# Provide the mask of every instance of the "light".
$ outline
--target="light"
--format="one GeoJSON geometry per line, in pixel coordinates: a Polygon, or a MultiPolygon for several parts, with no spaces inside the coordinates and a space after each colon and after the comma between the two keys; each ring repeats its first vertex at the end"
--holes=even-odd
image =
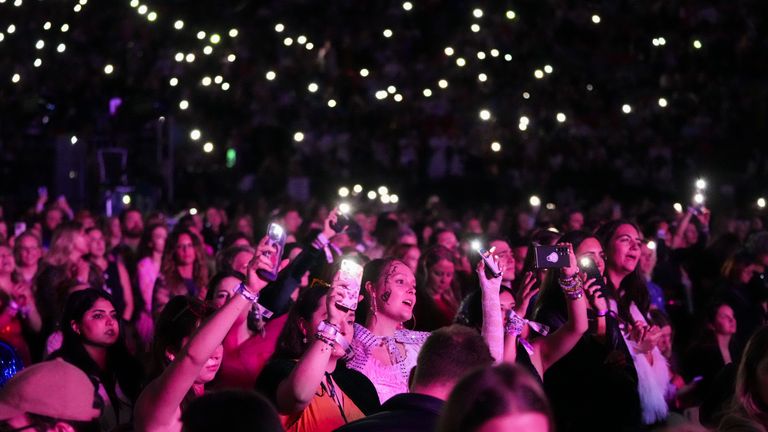
{"type": "Polygon", "coordinates": [[[52,27],[52,25],[50,21],[46,21],[43,26],[44,30],[50,30],[52,27]]]}
{"type": "Polygon", "coordinates": [[[189,214],[193,216],[197,215],[198,211],[196,208],[190,208],[189,210],[189,214]]]}
{"type": "Polygon", "coordinates": [[[544,72],[540,69],[536,69],[534,72],[534,77],[537,79],[542,79],[544,76],[544,72]]]}
{"type": "Polygon", "coordinates": [[[148,7],[145,5],[140,5],[137,10],[138,13],[142,15],[146,14],[148,11],[148,7]]]}
{"type": "Polygon", "coordinates": [[[186,100],[181,100],[179,103],[179,107],[181,110],[185,110],[189,108],[189,102],[186,100]]]}
{"type": "Polygon", "coordinates": [[[362,185],[358,184],[357,184],[353,186],[353,191],[356,195],[357,194],[361,193],[363,189],[362,185]]]}
{"type": "Polygon", "coordinates": [[[396,92],[396,87],[393,85],[391,85],[387,87],[387,92],[391,94],[397,93],[396,92]]]}
{"type": "Polygon", "coordinates": [[[13,74],[11,79],[12,83],[17,83],[19,82],[21,78],[20,74],[16,73],[14,74],[13,74]]]}
{"type": "Polygon", "coordinates": [[[520,123],[518,126],[519,130],[524,131],[526,131],[528,127],[528,125],[523,123],[520,123]]]}
{"type": "Polygon", "coordinates": [[[581,268],[588,268],[592,266],[593,262],[589,257],[582,257],[579,262],[581,268]]]}
{"type": "Polygon", "coordinates": [[[591,84],[587,84],[586,86],[586,90],[591,92],[592,90],[593,92],[594,86],[591,84]]]}
{"type": "Polygon", "coordinates": [[[5,36],[1,31],[0,33],[0,42],[2,42],[4,40],[5,36]]]}
{"type": "Polygon", "coordinates": [[[227,57],[227,61],[231,63],[235,61],[236,59],[236,55],[234,54],[229,54],[227,57]]]}
{"type": "Polygon", "coordinates": [[[194,62],[196,57],[195,56],[193,53],[188,53],[185,58],[186,62],[190,63],[194,62]]]}
{"type": "Polygon", "coordinates": [[[382,195],[381,194],[380,199],[383,204],[389,204],[390,202],[390,196],[388,195],[382,195]]]}
{"type": "Polygon", "coordinates": [[[369,70],[364,68],[359,71],[361,72],[359,72],[362,77],[367,77],[369,74],[369,70]]]}
{"type": "Polygon", "coordinates": [[[526,91],[524,93],[523,91],[522,97],[525,99],[530,99],[530,93],[526,91]]]}
{"type": "Polygon", "coordinates": [[[427,88],[422,91],[424,97],[431,97],[432,95],[432,90],[428,88],[427,88]]]}
{"type": "Polygon", "coordinates": [[[556,205],[553,203],[547,203],[545,206],[546,209],[549,210],[554,210],[556,209],[556,205]]]}
{"type": "Polygon", "coordinates": [[[514,11],[510,10],[508,10],[505,15],[507,19],[512,20],[513,20],[516,18],[516,14],[514,11]]]}
{"type": "Polygon", "coordinates": [[[652,41],[652,45],[655,46],[659,46],[659,43],[658,38],[653,38],[652,41]]]}
{"type": "Polygon", "coordinates": [[[140,4],[139,0],[131,0],[130,3],[129,3],[132,8],[135,8],[139,6],[140,4]]]}
{"type": "Polygon", "coordinates": [[[306,49],[308,50],[312,50],[314,48],[314,44],[310,42],[308,42],[305,46],[306,49]]]}
{"type": "Polygon", "coordinates": [[[678,213],[682,213],[683,211],[683,206],[679,203],[674,203],[673,206],[674,210],[678,213]]]}
{"type": "Polygon", "coordinates": [[[446,47],[444,50],[445,55],[450,57],[450,56],[454,55],[455,52],[453,48],[451,47],[446,47]]]}
{"type": "Polygon", "coordinates": [[[235,166],[237,159],[237,153],[236,149],[232,148],[228,148],[226,152],[226,167],[228,168],[232,168],[235,166]]]}
{"type": "Polygon", "coordinates": [[[492,142],[491,145],[491,150],[494,152],[499,152],[501,149],[501,144],[498,142],[492,142]]]}
{"type": "Polygon", "coordinates": [[[466,65],[466,61],[464,58],[460,57],[456,59],[456,62],[457,66],[462,67],[463,67],[466,65]]]}
{"type": "Polygon", "coordinates": [[[761,197],[757,199],[757,206],[760,208],[765,208],[766,206],[766,199],[761,197]]]}
{"type": "Polygon", "coordinates": [[[180,52],[178,52],[177,54],[176,52],[174,59],[178,62],[182,62],[184,59],[184,54],[180,52]]]}
{"type": "Polygon", "coordinates": [[[628,114],[632,112],[632,107],[628,104],[624,104],[622,107],[622,112],[626,114],[628,114]]]}
{"type": "Polygon", "coordinates": [[[413,9],[413,5],[411,2],[407,1],[403,3],[402,6],[405,11],[410,11],[413,9]]]}
{"type": "Polygon", "coordinates": [[[317,92],[319,88],[318,84],[314,83],[310,83],[307,88],[309,92],[313,93],[317,92]]]}
{"type": "Polygon", "coordinates": [[[205,46],[203,49],[203,53],[206,55],[210,55],[213,51],[213,48],[210,46],[205,46]]]}
{"type": "Polygon", "coordinates": [[[396,102],[401,102],[403,100],[403,96],[400,94],[395,94],[393,98],[396,102]]]}
{"type": "Polygon", "coordinates": [[[343,198],[344,198],[350,195],[350,190],[346,187],[340,187],[338,191],[338,195],[343,198]]]}
{"type": "Polygon", "coordinates": [[[494,58],[499,56],[500,54],[499,50],[495,49],[492,49],[490,52],[491,56],[494,57],[494,58]]]}
{"type": "Polygon", "coordinates": [[[337,106],[337,102],[333,99],[329,99],[331,100],[328,100],[327,105],[329,108],[333,108],[337,106]]]}
{"type": "Polygon", "coordinates": [[[147,20],[151,22],[157,21],[156,20],[158,16],[156,12],[150,12],[147,16],[147,20]]]}
{"type": "Polygon", "coordinates": [[[601,18],[599,15],[595,14],[593,15],[592,15],[591,19],[594,24],[598,24],[601,22],[601,18]]]}
{"type": "Polygon", "coordinates": [[[541,201],[539,197],[535,195],[533,195],[529,198],[529,202],[531,206],[536,207],[540,206],[541,205],[541,201]]]}
{"type": "Polygon", "coordinates": [[[367,194],[367,196],[369,200],[373,200],[376,199],[377,195],[378,194],[374,191],[369,191],[367,194]]]}
{"type": "Polygon", "coordinates": [[[213,143],[209,142],[206,142],[203,147],[203,151],[206,153],[211,153],[214,149],[214,147],[213,143]]]}
{"type": "Polygon", "coordinates": [[[223,81],[223,77],[219,75],[218,75],[214,77],[214,83],[219,84],[221,84],[223,81]]]}
{"type": "Polygon", "coordinates": [[[508,62],[512,61],[513,58],[511,54],[505,54],[504,59],[508,62]]]}
{"type": "Polygon", "coordinates": [[[204,86],[210,86],[212,82],[212,80],[210,77],[206,76],[202,78],[201,83],[204,86]]]}
{"type": "Polygon", "coordinates": [[[646,247],[650,250],[656,250],[657,247],[656,242],[651,240],[647,242],[646,247]]]}
{"type": "Polygon", "coordinates": [[[476,33],[480,31],[480,25],[476,24],[472,24],[470,28],[472,32],[476,33]]]}
{"type": "Polygon", "coordinates": [[[566,115],[563,113],[561,112],[556,114],[556,120],[560,123],[564,123],[567,119],[566,115]]]}
{"type": "Polygon", "coordinates": [[[265,78],[269,81],[273,81],[276,77],[276,73],[275,72],[270,70],[265,74],[265,78]]]}
{"type": "Polygon", "coordinates": [[[702,48],[702,44],[700,40],[694,40],[693,43],[693,47],[698,50],[702,48]]]}
{"type": "Polygon", "coordinates": [[[518,123],[527,125],[530,123],[530,119],[526,116],[521,116],[518,123]]]}
{"type": "Polygon", "coordinates": [[[383,35],[385,38],[389,38],[393,36],[393,33],[391,29],[386,29],[383,31],[383,35]]]}
{"type": "Polygon", "coordinates": [[[212,44],[218,44],[221,40],[221,36],[218,34],[212,34],[209,39],[212,44]]]}
{"type": "Polygon", "coordinates": [[[550,65],[545,65],[544,67],[544,71],[546,74],[550,74],[553,73],[553,67],[550,65]]]}
{"type": "Polygon", "coordinates": [[[232,28],[234,29],[230,29],[228,33],[229,37],[234,38],[238,36],[239,34],[239,33],[238,29],[232,28]]]}
{"type": "Polygon", "coordinates": [[[196,34],[197,39],[201,40],[205,39],[206,35],[206,32],[204,31],[198,31],[196,34]]]}
{"type": "Polygon", "coordinates": [[[177,86],[179,82],[178,78],[174,77],[169,80],[169,85],[173,87],[177,86]]]}
{"type": "Polygon", "coordinates": [[[108,75],[112,73],[114,70],[114,69],[113,65],[109,64],[108,64],[104,66],[104,73],[108,75]]]}
{"type": "Polygon", "coordinates": [[[706,189],[707,185],[706,181],[704,179],[700,178],[695,181],[695,186],[697,190],[702,190],[706,189]]]}
{"type": "Polygon", "coordinates": [[[46,43],[42,40],[38,40],[35,45],[35,46],[38,50],[44,48],[45,44],[46,43]]]}
{"type": "Polygon", "coordinates": [[[59,43],[57,46],[56,51],[59,53],[63,53],[66,49],[66,45],[63,43],[59,43]]]}
{"type": "Polygon", "coordinates": [[[180,20],[176,20],[174,23],[174,27],[176,30],[180,30],[183,29],[184,25],[184,21],[180,20]]]}
{"type": "Polygon", "coordinates": [[[130,196],[126,194],[122,196],[122,203],[127,206],[131,204],[131,200],[132,201],[130,196]]]}
{"type": "Polygon", "coordinates": [[[438,86],[443,89],[447,88],[448,86],[448,81],[444,79],[442,79],[438,81],[438,86]]]}
{"type": "Polygon", "coordinates": [[[36,68],[41,66],[42,64],[42,60],[40,58],[36,58],[33,64],[36,68]]]}
{"type": "Polygon", "coordinates": [[[386,98],[388,94],[387,91],[383,90],[380,90],[375,93],[375,97],[379,100],[382,100],[386,98]]]}
{"type": "Polygon", "coordinates": [[[307,37],[303,35],[300,35],[296,40],[298,44],[303,45],[307,42],[307,37]]]}
{"type": "Polygon", "coordinates": [[[486,54],[482,51],[478,51],[477,56],[478,59],[480,60],[484,60],[486,58],[486,54]]]}
{"type": "Polygon", "coordinates": [[[704,195],[701,193],[699,192],[694,195],[694,202],[699,205],[704,203],[704,195]]]}
{"type": "Polygon", "coordinates": [[[379,188],[378,186],[377,192],[382,195],[384,195],[388,194],[388,188],[385,186],[380,186],[379,188]]]}
{"type": "Polygon", "coordinates": [[[393,204],[397,204],[399,201],[399,197],[397,194],[394,194],[390,195],[390,202],[393,204]]]}
{"type": "Polygon", "coordinates": [[[283,41],[284,45],[287,46],[291,46],[293,43],[293,39],[290,37],[286,37],[283,41]]]}
{"type": "Polygon", "coordinates": [[[484,73],[480,73],[478,76],[478,80],[481,82],[486,82],[487,80],[488,79],[486,74],[484,73]]]}
{"type": "Polygon", "coordinates": [[[226,82],[224,82],[223,84],[222,82],[221,89],[224,91],[228,91],[230,87],[230,84],[226,82]]]}
{"type": "Polygon", "coordinates": [[[338,208],[339,212],[343,214],[347,214],[351,212],[351,207],[348,203],[344,202],[343,202],[339,204],[338,208]]]}
{"type": "Polygon", "coordinates": [[[664,98],[663,97],[658,99],[658,105],[663,108],[667,107],[668,103],[668,101],[664,98]]]}
{"type": "Polygon", "coordinates": [[[190,138],[195,141],[199,140],[201,137],[201,131],[198,129],[193,129],[190,133],[190,138]]]}
{"type": "Polygon", "coordinates": [[[479,116],[481,120],[486,121],[490,120],[491,116],[491,115],[490,111],[486,109],[482,109],[479,113],[479,116]]]}
{"type": "Polygon", "coordinates": [[[305,137],[303,132],[302,132],[299,131],[294,133],[293,138],[295,142],[301,142],[303,141],[305,137]]]}
{"type": "Polygon", "coordinates": [[[70,141],[71,145],[75,145],[78,141],[78,137],[73,135],[70,139],[70,141]]]}
{"type": "Polygon", "coordinates": [[[274,30],[278,33],[280,33],[284,31],[285,27],[283,24],[279,23],[275,25],[274,30]]]}
{"type": "Polygon", "coordinates": [[[481,9],[477,8],[473,10],[473,16],[476,18],[482,18],[483,16],[483,12],[481,9]]]}

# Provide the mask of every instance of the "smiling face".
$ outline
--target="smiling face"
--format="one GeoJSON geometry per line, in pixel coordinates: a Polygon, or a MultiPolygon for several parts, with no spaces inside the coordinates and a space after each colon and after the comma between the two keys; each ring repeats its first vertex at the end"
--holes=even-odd
{"type": "Polygon", "coordinates": [[[607,261],[608,268],[620,274],[628,274],[635,270],[639,261],[642,242],[638,232],[631,224],[624,224],[619,226],[611,238],[608,250],[607,261]]]}
{"type": "Polygon", "coordinates": [[[73,330],[81,336],[86,344],[104,347],[108,347],[112,345],[117,341],[119,334],[119,329],[117,313],[113,305],[105,299],[99,298],[94,303],[92,307],[88,309],[79,322],[73,321],[71,323],[73,330]]]}
{"type": "Polygon", "coordinates": [[[367,288],[375,298],[377,313],[390,318],[397,322],[404,322],[410,320],[413,315],[413,311],[416,301],[416,281],[413,271],[403,263],[399,261],[393,261],[383,272],[375,286],[367,288]]]}

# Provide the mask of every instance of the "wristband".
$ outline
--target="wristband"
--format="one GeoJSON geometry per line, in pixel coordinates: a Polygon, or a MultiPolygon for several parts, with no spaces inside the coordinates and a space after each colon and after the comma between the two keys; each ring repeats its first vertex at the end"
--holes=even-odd
{"type": "Polygon", "coordinates": [[[259,296],[260,295],[251,293],[247,288],[244,283],[241,283],[236,290],[235,293],[238,294],[247,300],[251,303],[255,303],[259,300],[259,296]]]}
{"type": "Polygon", "coordinates": [[[338,326],[327,321],[321,321],[317,329],[316,338],[330,344],[334,344],[338,345],[346,352],[350,350],[350,345],[341,332],[338,326]]]}
{"type": "Polygon", "coordinates": [[[603,310],[605,311],[597,312],[595,315],[595,317],[599,318],[601,317],[605,317],[609,314],[609,310],[603,310]]]}

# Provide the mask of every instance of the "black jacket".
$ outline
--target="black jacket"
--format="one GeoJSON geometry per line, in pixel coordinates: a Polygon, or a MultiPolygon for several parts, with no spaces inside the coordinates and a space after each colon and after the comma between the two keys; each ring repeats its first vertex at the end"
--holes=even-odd
{"type": "Polygon", "coordinates": [[[427,395],[412,393],[407,393],[394,396],[383,404],[380,412],[338,428],[335,432],[418,432],[435,430],[440,412],[444,404],[443,400],[427,395]]]}

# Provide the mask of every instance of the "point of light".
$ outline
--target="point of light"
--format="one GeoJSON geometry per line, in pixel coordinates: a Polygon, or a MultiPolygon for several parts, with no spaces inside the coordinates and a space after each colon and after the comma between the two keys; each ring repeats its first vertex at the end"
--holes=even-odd
{"type": "Polygon", "coordinates": [[[383,35],[385,38],[389,38],[393,36],[393,34],[392,30],[388,29],[386,29],[383,31],[383,35]]]}
{"type": "Polygon", "coordinates": [[[364,68],[359,71],[361,72],[359,72],[362,77],[367,77],[369,74],[369,70],[365,68],[364,68]]]}
{"type": "Polygon", "coordinates": [[[369,191],[367,194],[367,196],[369,200],[373,200],[376,199],[377,195],[378,194],[374,191],[369,191]]]}
{"type": "Polygon", "coordinates": [[[387,187],[385,186],[381,186],[377,188],[377,192],[382,195],[385,195],[389,192],[387,187]]]}
{"type": "Polygon", "coordinates": [[[179,107],[181,110],[185,110],[188,109],[189,105],[189,103],[187,100],[183,100],[179,102],[179,107]]]}
{"type": "Polygon", "coordinates": [[[511,62],[513,58],[511,54],[505,54],[504,59],[509,62],[510,60],[511,62]]]}
{"type": "Polygon", "coordinates": [[[706,181],[704,179],[700,178],[695,181],[695,186],[697,190],[701,190],[706,189],[707,185],[706,181]]]}
{"type": "Polygon", "coordinates": [[[104,66],[104,73],[108,75],[112,73],[113,73],[114,69],[113,65],[109,64],[108,64],[104,66]]]}
{"type": "Polygon", "coordinates": [[[526,116],[521,116],[518,123],[527,125],[530,123],[530,119],[526,116]]]}
{"type": "Polygon", "coordinates": [[[595,14],[593,15],[592,15],[591,19],[594,24],[598,24],[601,22],[601,18],[599,15],[595,14]]]}
{"type": "Polygon", "coordinates": [[[238,36],[239,34],[239,33],[238,29],[232,28],[234,29],[230,29],[228,33],[229,37],[234,38],[238,36]]]}
{"type": "Polygon", "coordinates": [[[557,113],[556,118],[556,120],[560,123],[564,123],[567,119],[566,115],[563,113],[557,113]]]}
{"type": "Polygon", "coordinates": [[[448,81],[444,79],[442,79],[438,81],[438,86],[443,89],[447,88],[448,86],[448,81]]]}
{"type": "Polygon", "coordinates": [[[189,210],[189,214],[193,216],[197,215],[198,211],[196,208],[190,208],[189,210]]]}
{"type": "Polygon", "coordinates": [[[624,104],[622,107],[622,112],[626,114],[628,114],[632,112],[632,107],[628,104],[624,104]]]}
{"type": "Polygon", "coordinates": [[[193,53],[188,53],[185,58],[186,62],[190,63],[194,62],[196,57],[195,56],[193,53]]]}
{"type": "Polygon", "coordinates": [[[317,92],[319,88],[318,84],[314,83],[310,83],[307,88],[309,92],[313,93],[317,92]]]}
{"type": "Polygon", "coordinates": [[[236,55],[234,54],[229,54],[227,57],[227,61],[230,62],[230,63],[235,61],[236,59],[236,55]]]}
{"type": "Polygon", "coordinates": [[[40,49],[44,48],[45,44],[46,43],[42,40],[38,40],[35,45],[36,49],[40,49]]]}
{"type": "Polygon", "coordinates": [[[402,4],[403,9],[407,11],[411,11],[413,9],[413,5],[411,2],[407,1],[402,4]]]}
{"type": "Polygon", "coordinates": [[[214,77],[214,83],[219,84],[221,84],[223,81],[223,77],[219,75],[218,75],[214,77]]]}
{"type": "Polygon", "coordinates": [[[52,27],[52,23],[50,21],[46,21],[44,24],[43,29],[46,30],[50,30],[52,27]]]}
{"type": "Polygon", "coordinates": [[[33,64],[33,66],[36,67],[36,68],[41,66],[42,64],[42,60],[40,58],[36,58],[33,64]]]}
{"type": "Polygon", "coordinates": [[[201,40],[205,39],[206,35],[206,32],[204,31],[198,31],[196,34],[197,39],[201,40]]]}
{"type": "Polygon", "coordinates": [[[57,46],[56,51],[59,53],[63,53],[66,49],[66,45],[63,43],[59,43],[57,46]]]}
{"type": "Polygon", "coordinates": [[[473,16],[476,18],[482,18],[483,16],[483,12],[481,9],[477,8],[476,7],[473,11],[473,16]]]}
{"type": "Polygon", "coordinates": [[[696,193],[694,196],[694,202],[697,204],[703,204],[704,200],[704,195],[701,193],[696,193]]]}
{"type": "Polygon", "coordinates": [[[668,101],[664,98],[663,97],[658,99],[658,105],[663,108],[668,106],[668,101]]]}
{"type": "Polygon", "coordinates": [[[71,136],[70,141],[71,145],[75,145],[78,141],[78,140],[77,136],[73,136],[75,135],[71,136]]]}
{"type": "Polygon", "coordinates": [[[546,74],[550,74],[553,73],[553,67],[550,65],[545,65],[544,67],[544,71],[546,74]]]}
{"type": "Polygon", "coordinates": [[[137,10],[138,13],[142,15],[146,14],[148,11],[148,7],[145,5],[140,5],[137,10]]]}
{"type": "Polygon", "coordinates": [[[393,85],[391,85],[387,87],[387,92],[391,94],[397,93],[396,92],[396,87],[393,85]]]}
{"type": "Polygon", "coordinates": [[[390,195],[390,202],[393,204],[397,204],[399,201],[399,197],[397,194],[394,194],[390,195]]]}
{"type": "Polygon", "coordinates": [[[213,48],[212,47],[207,45],[203,48],[203,52],[205,55],[209,55],[212,54],[213,50],[213,48]]]}
{"type": "Polygon", "coordinates": [[[304,133],[303,133],[299,131],[299,132],[294,133],[293,138],[295,142],[302,142],[304,139],[305,138],[304,133]]]}
{"type": "Polygon", "coordinates": [[[460,57],[456,59],[456,62],[457,66],[462,67],[463,67],[466,65],[466,61],[464,58],[460,57]]]}
{"type": "Polygon", "coordinates": [[[174,23],[174,27],[176,30],[180,30],[183,29],[184,25],[184,21],[182,20],[176,20],[174,23]]]}
{"type": "Polygon", "coordinates": [[[291,46],[293,43],[293,39],[290,37],[286,37],[283,41],[284,45],[287,46],[291,46]]]}
{"type": "Polygon", "coordinates": [[[11,80],[13,83],[17,83],[19,82],[21,78],[20,74],[16,73],[14,75],[13,73],[11,80]]]}
{"type": "Polygon", "coordinates": [[[673,206],[674,210],[678,213],[682,213],[683,212],[683,208],[682,204],[678,203],[674,203],[673,206]]]}
{"type": "Polygon", "coordinates": [[[655,241],[649,241],[648,242],[646,245],[649,250],[655,250],[657,246],[655,241]]]}
{"type": "Polygon", "coordinates": [[[530,99],[530,93],[526,91],[527,92],[523,92],[522,97],[525,99],[530,99]]]}
{"type": "Polygon", "coordinates": [[[476,24],[472,24],[470,28],[472,32],[476,33],[480,31],[480,25],[476,24]]]}
{"type": "Polygon", "coordinates": [[[432,90],[428,88],[427,88],[422,91],[424,97],[431,97],[432,95],[432,90]]]}
{"type": "Polygon", "coordinates": [[[176,60],[174,61],[180,62],[184,60],[184,54],[180,52],[178,53],[176,53],[174,59],[176,60]]]}
{"type": "Polygon", "coordinates": [[[127,206],[131,204],[131,198],[130,196],[126,194],[127,195],[123,195],[122,199],[122,203],[127,206]]]}
{"type": "Polygon", "coordinates": [[[357,184],[353,186],[353,192],[357,194],[362,192],[363,188],[362,185],[358,184],[357,184]]]}
{"type": "Polygon", "coordinates": [[[390,202],[390,196],[388,195],[382,195],[381,194],[380,199],[383,204],[389,204],[390,202]]]}
{"type": "Polygon", "coordinates": [[[147,20],[151,22],[152,22],[156,21],[158,16],[156,12],[150,12],[147,16],[147,20]]]}
{"type": "Polygon", "coordinates": [[[327,105],[328,107],[333,108],[337,106],[337,102],[333,99],[329,99],[331,100],[328,100],[327,105]]]}
{"type": "Polygon", "coordinates": [[[455,52],[453,48],[451,47],[446,47],[444,50],[445,55],[448,56],[452,56],[455,52]]]}
{"type": "Polygon", "coordinates": [[[491,114],[490,111],[486,109],[482,109],[479,113],[480,120],[487,121],[491,118],[491,114]]]}
{"type": "Polygon", "coordinates": [[[544,73],[541,69],[537,69],[534,71],[534,75],[536,79],[541,79],[544,77],[544,73]]]}
{"type": "Polygon", "coordinates": [[[514,11],[510,10],[508,10],[505,15],[507,19],[512,20],[516,18],[516,14],[514,11]]]}
{"type": "Polygon", "coordinates": [[[299,35],[301,36],[298,36],[296,41],[297,41],[298,44],[303,45],[307,42],[307,37],[303,35],[299,35]]]}
{"type": "Polygon", "coordinates": [[[375,97],[379,100],[382,100],[386,98],[388,94],[386,90],[380,90],[375,93],[375,97]]]}
{"type": "Polygon", "coordinates": [[[491,145],[491,150],[494,152],[499,152],[501,149],[501,144],[498,142],[492,142],[491,145]]]}
{"type": "Polygon", "coordinates": [[[214,147],[213,143],[209,142],[206,142],[203,147],[203,151],[206,153],[211,153],[214,149],[214,147]]]}
{"type": "Polygon", "coordinates": [[[535,195],[532,195],[529,199],[529,204],[534,207],[537,207],[541,205],[541,201],[539,197],[535,195]]]}
{"type": "Polygon", "coordinates": [[[693,43],[693,47],[696,49],[700,49],[702,48],[702,44],[700,40],[694,40],[693,43]]]}
{"type": "Polygon", "coordinates": [[[283,24],[279,23],[275,25],[274,30],[278,33],[280,33],[284,31],[285,27],[283,24]]]}
{"type": "Polygon", "coordinates": [[[308,42],[305,46],[306,49],[308,50],[312,50],[314,48],[314,44],[310,42],[308,42]]]}
{"type": "Polygon", "coordinates": [[[350,190],[346,187],[340,187],[338,191],[338,195],[343,198],[344,198],[350,195],[350,190]]]}
{"type": "Polygon", "coordinates": [[[190,139],[191,139],[195,141],[200,139],[201,137],[201,131],[198,129],[193,129],[190,133],[190,139]]]}
{"type": "Polygon", "coordinates": [[[212,80],[210,77],[206,76],[202,78],[201,83],[204,86],[210,86],[212,82],[212,80]]]}
{"type": "Polygon", "coordinates": [[[760,208],[765,208],[766,206],[766,199],[761,197],[757,199],[757,206],[760,208]]]}
{"type": "Polygon", "coordinates": [[[276,73],[273,71],[269,71],[265,74],[265,78],[270,81],[273,81],[275,78],[276,80],[276,73]]]}
{"type": "Polygon", "coordinates": [[[478,51],[477,56],[477,57],[479,60],[483,60],[487,57],[486,56],[485,52],[482,51],[478,51]]]}
{"type": "Polygon", "coordinates": [[[223,84],[222,82],[221,89],[224,91],[228,91],[230,87],[230,84],[226,82],[224,82],[223,84]]]}
{"type": "Polygon", "coordinates": [[[401,102],[403,100],[403,96],[400,94],[395,94],[393,98],[396,102],[401,102]]]}
{"type": "Polygon", "coordinates": [[[486,74],[485,73],[482,73],[478,74],[478,80],[481,82],[486,82],[488,78],[486,74]]]}

